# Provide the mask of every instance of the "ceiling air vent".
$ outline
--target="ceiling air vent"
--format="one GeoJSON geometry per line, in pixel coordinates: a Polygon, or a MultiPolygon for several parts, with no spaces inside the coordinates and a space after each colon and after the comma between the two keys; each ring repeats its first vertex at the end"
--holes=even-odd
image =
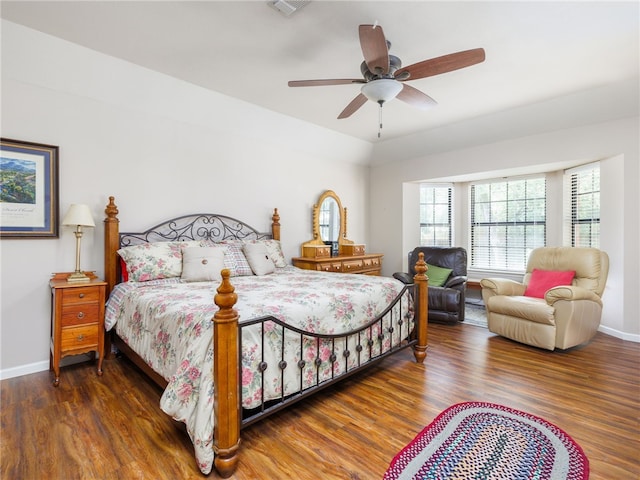
{"type": "Polygon", "coordinates": [[[285,16],[289,16],[300,9],[309,4],[311,0],[304,0],[300,1],[290,0],[277,0],[273,1],[269,1],[268,4],[277,10],[285,16]]]}

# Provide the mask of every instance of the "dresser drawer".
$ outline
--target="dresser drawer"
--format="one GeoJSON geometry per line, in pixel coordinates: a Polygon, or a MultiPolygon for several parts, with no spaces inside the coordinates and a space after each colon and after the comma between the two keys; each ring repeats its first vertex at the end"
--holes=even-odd
{"type": "Polygon", "coordinates": [[[342,264],[342,271],[346,273],[353,272],[357,272],[363,268],[363,264],[362,260],[352,260],[348,261],[343,261],[342,264]]]}
{"type": "Polygon", "coordinates": [[[332,262],[331,265],[330,271],[339,273],[343,271],[343,264],[340,262],[332,262]]]}
{"type": "Polygon", "coordinates": [[[340,272],[343,270],[342,263],[340,262],[324,262],[316,264],[316,269],[318,271],[333,272],[340,272]]]}
{"type": "Polygon", "coordinates": [[[378,257],[374,257],[370,258],[367,258],[363,259],[363,262],[364,268],[377,267],[381,266],[380,265],[380,258],[378,257]]]}
{"type": "Polygon", "coordinates": [[[310,258],[327,258],[331,257],[331,246],[320,245],[318,246],[303,246],[302,251],[303,257],[310,258]]]}
{"type": "Polygon", "coordinates": [[[98,344],[98,324],[75,327],[62,329],[61,338],[61,348],[63,352],[85,348],[96,347],[98,344]]]}
{"type": "Polygon", "coordinates": [[[93,287],[78,287],[76,288],[68,288],[62,290],[62,301],[64,305],[68,305],[82,303],[98,302],[100,298],[100,289],[93,287]]]}
{"type": "Polygon", "coordinates": [[[97,323],[99,320],[99,307],[98,303],[93,303],[91,304],[79,304],[63,305],[62,309],[61,322],[62,327],[93,323],[97,323]]]}
{"type": "Polygon", "coordinates": [[[357,256],[364,255],[365,253],[365,245],[361,244],[346,244],[342,246],[342,250],[345,255],[353,256],[357,256]]]}

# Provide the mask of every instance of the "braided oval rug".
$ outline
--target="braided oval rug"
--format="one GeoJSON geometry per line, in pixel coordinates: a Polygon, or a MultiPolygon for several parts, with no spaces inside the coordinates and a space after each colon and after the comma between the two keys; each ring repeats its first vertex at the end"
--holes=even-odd
{"type": "Polygon", "coordinates": [[[387,480],[468,480],[472,479],[521,480],[589,480],[589,462],[582,449],[571,437],[558,427],[536,416],[504,406],[488,403],[468,402],[454,405],[445,410],[393,459],[383,478],[387,480]]]}

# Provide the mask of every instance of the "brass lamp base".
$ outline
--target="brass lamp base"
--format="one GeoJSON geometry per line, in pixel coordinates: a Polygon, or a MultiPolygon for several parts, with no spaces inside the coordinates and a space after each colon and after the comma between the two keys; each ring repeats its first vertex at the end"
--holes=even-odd
{"type": "Polygon", "coordinates": [[[90,282],[91,278],[82,272],[74,272],[67,277],[67,282],[72,283],[85,283],[90,282]]]}

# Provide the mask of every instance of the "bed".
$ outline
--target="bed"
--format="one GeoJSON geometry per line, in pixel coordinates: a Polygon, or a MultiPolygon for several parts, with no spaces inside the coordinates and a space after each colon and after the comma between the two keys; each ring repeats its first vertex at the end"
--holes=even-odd
{"type": "Polygon", "coordinates": [[[280,216],[274,209],[271,232],[263,233],[236,219],[216,214],[194,214],[172,219],[140,232],[119,232],[118,207],[110,196],[105,219],[105,279],[109,285],[105,324],[114,346],[164,389],[159,407],[175,420],[184,422],[194,447],[196,460],[203,475],[214,469],[225,478],[233,474],[237,466],[241,429],[314,393],[364,369],[405,348],[412,347],[417,362],[424,362],[427,346],[427,290],[426,263],[419,259],[414,284],[406,285],[392,278],[308,271],[291,266],[285,260],[280,247],[280,216]]]}

